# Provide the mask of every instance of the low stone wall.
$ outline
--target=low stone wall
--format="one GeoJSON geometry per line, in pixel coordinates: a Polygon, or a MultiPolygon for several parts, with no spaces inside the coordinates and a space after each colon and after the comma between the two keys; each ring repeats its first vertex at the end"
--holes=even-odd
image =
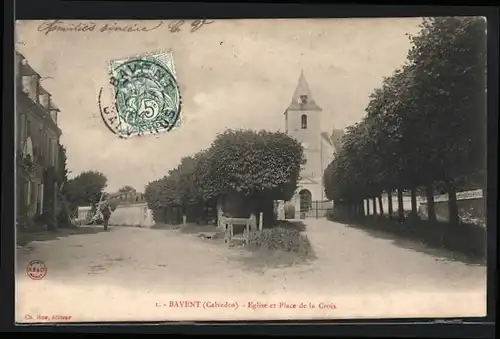
{"type": "MultiPolygon", "coordinates": [[[[484,199],[481,197],[476,198],[457,200],[457,205],[459,213],[459,217],[463,219],[475,219],[485,224],[486,216],[486,208],[484,199]]],[[[449,210],[448,201],[444,201],[440,200],[435,202],[435,208],[436,216],[437,220],[445,222],[449,221],[449,210]]],[[[419,207],[419,214],[423,220],[428,220],[428,207],[426,202],[422,202],[419,207]]]]}
{"type": "MultiPolygon", "coordinates": [[[[485,220],[486,207],[481,190],[472,190],[474,191],[457,192],[457,202],[460,218],[470,217],[480,220],[485,220]]],[[[448,194],[438,195],[434,197],[436,216],[438,221],[445,222],[449,221],[448,194]]],[[[427,211],[428,209],[427,202],[425,197],[417,197],[418,215],[425,221],[428,217],[427,211]]],[[[411,198],[405,196],[403,199],[403,209],[406,211],[411,211],[411,198]]],[[[388,199],[385,194],[382,198],[382,205],[384,210],[384,214],[388,214],[388,199]]],[[[398,206],[397,195],[393,195],[393,209],[395,214],[398,212],[398,206]]],[[[373,215],[373,204],[370,199],[370,211],[369,215],[373,215]]],[[[379,205],[377,200],[377,213],[379,213],[379,205]]],[[[366,199],[365,201],[365,209],[366,207],[366,199]]]]}
{"type": "Polygon", "coordinates": [[[150,227],[154,225],[153,212],[148,208],[146,203],[140,203],[138,204],[134,204],[121,206],[117,206],[116,210],[112,212],[110,217],[109,224],[115,226],[133,226],[150,227]]]}

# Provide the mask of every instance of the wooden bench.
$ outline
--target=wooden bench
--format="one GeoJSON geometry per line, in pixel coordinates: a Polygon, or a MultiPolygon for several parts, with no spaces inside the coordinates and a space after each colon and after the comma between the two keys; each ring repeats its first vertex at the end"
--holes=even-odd
{"type": "MultiPolygon", "coordinates": [[[[245,245],[248,245],[249,242],[256,237],[257,234],[260,230],[260,225],[257,224],[254,214],[248,218],[235,218],[221,217],[221,223],[224,228],[224,242],[229,245],[232,245],[232,240],[242,240],[245,245]],[[243,226],[243,232],[235,234],[235,226],[243,226]]],[[[262,219],[262,213],[261,215],[261,221],[262,219]]]]}

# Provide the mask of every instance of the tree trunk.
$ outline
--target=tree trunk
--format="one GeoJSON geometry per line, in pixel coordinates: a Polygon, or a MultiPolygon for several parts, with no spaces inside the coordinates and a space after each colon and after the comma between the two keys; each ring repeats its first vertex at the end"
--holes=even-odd
{"type": "Polygon", "coordinates": [[[200,225],[205,225],[206,205],[204,202],[198,202],[197,205],[197,224],[200,225]]]}
{"type": "Polygon", "coordinates": [[[373,211],[373,215],[376,216],[377,216],[376,200],[376,199],[374,196],[372,199],[373,211]]]}
{"type": "Polygon", "coordinates": [[[382,216],[384,216],[384,211],[382,202],[382,198],[380,194],[378,197],[379,204],[379,208],[380,214],[382,216]]]}
{"type": "Polygon", "coordinates": [[[393,215],[393,207],[392,196],[392,192],[391,190],[387,190],[388,202],[388,218],[391,219],[392,219],[393,215]]]}
{"type": "Polygon", "coordinates": [[[366,216],[369,216],[370,214],[370,201],[369,199],[365,199],[364,201],[366,204],[366,216]]]}
{"type": "Polygon", "coordinates": [[[437,218],[436,219],[436,214],[434,200],[434,192],[432,184],[428,184],[426,187],[427,205],[428,214],[428,218],[429,222],[436,222],[437,218]]]}
{"type": "Polygon", "coordinates": [[[458,225],[459,223],[459,217],[457,200],[456,195],[456,190],[455,185],[453,181],[446,181],[446,188],[448,195],[449,221],[451,224],[458,225]]]}
{"type": "Polygon", "coordinates": [[[364,200],[362,200],[359,202],[360,208],[360,216],[361,218],[365,216],[365,207],[364,200]]]}
{"type": "Polygon", "coordinates": [[[418,212],[417,209],[418,208],[417,205],[416,193],[416,189],[417,188],[413,187],[411,189],[411,205],[412,213],[415,217],[416,216],[418,212]]]}
{"type": "Polygon", "coordinates": [[[403,195],[403,191],[400,187],[397,191],[398,205],[398,217],[399,221],[403,222],[405,217],[404,212],[404,206],[403,195]]]}

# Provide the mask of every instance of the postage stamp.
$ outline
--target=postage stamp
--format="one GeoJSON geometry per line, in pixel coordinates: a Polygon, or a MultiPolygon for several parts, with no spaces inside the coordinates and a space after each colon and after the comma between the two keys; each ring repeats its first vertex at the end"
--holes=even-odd
{"type": "Polygon", "coordinates": [[[176,79],[173,59],[171,51],[150,54],[110,61],[109,66],[110,83],[112,87],[112,99],[114,103],[114,109],[104,111],[103,118],[108,127],[121,137],[129,137],[137,135],[153,134],[170,131],[179,124],[181,103],[179,87],[176,79]]]}

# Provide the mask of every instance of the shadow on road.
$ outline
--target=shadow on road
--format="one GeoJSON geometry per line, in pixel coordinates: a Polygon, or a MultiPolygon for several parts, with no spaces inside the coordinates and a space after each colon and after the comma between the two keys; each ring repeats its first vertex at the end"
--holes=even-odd
{"type": "Polygon", "coordinates": [[[352,224],[347,225],[347,227],[358,229],[374,237],[382,239],[391,240],[394,245],[404,248],[434,256],[436,260],[449,261],[459,261],[468,265],[481,266],[487,266],[483,259],[466,255],[442,248],[430,247],[432,246],[426,244],[422,241],[414,240],[406,238],[400,235],[381,230],[366,228],[360,225],[352,224]]]}
{"type": "Polygon", "coordinates": [[[79,226],[81,227],[70,229],[61,229],[54,231],[49,231],[41,233],[17,233],[16,235],[17,245],[21,246],[25,246],[34,241],[47,241],[56,240],[72,235],[94,234],[104,232],[104,228],[101,226],[79,226]]]}

